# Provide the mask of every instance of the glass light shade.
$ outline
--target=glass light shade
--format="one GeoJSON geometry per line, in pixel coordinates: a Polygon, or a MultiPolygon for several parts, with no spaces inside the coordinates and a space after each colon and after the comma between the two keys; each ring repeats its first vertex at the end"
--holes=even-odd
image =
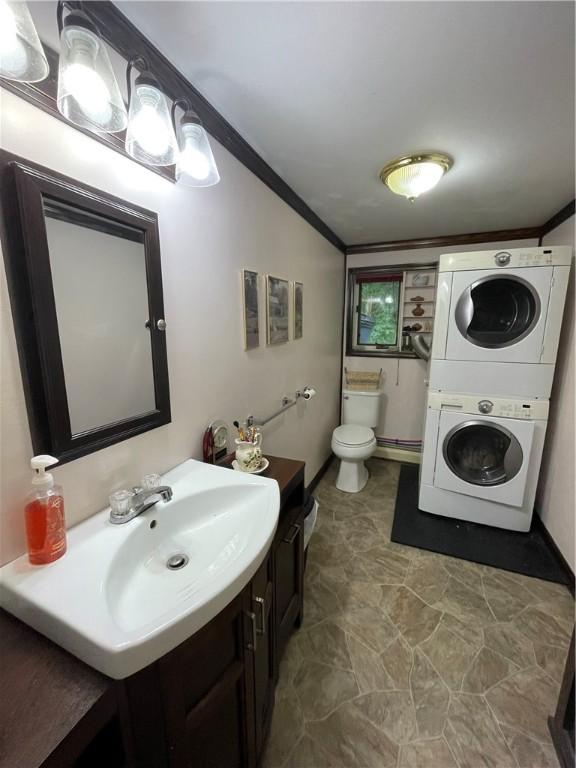
{"type": "Polygon", "coordinates": [[[410,157],[403,157],[387,165],[380,173],[381,180],[385,183],[392,192],[405,197],[412,201],[416,199],[422,194],[434,188],[452,165],[452,160],[446,155],[438,153],[434,153],[427,155],[417,155],[410,157]]]}
{"type": "Polygon", "coordinates": [[[181,126],[180,149],[177,160],[175,172],[177,183],[191,187],[203,187],[215,185],[221,180],[213,155],[206,131],[200,123],[183,120],[181,126]]]}
{"type": "Polygon", "coordinates": [[[0,77],[11,80],[29,83],[43,81],[49,74],[49,66],[28,8],[25,2],[11,2],[7,0],[0,0],[0,77]]]}
{"type": "Polygon", "coordinates": [[[104,44],[93,31],[80,25],[65,24],[61,34],[57,103],[59,112],[74,124],[95,131],[114,133],[123,130],[127,124],[126,109],[104,44]]]}
{"type": "Polygon", "coordinates": [[[128,118],[128,126],[126,138],[126,151],[137,160],[149,165],[160,166],[167,166],[175,163],[177,154],[177,143],[171,121],[166,98],[159,88],[145,80],[141,84],[138,77],[131,95],[128,118]]]}

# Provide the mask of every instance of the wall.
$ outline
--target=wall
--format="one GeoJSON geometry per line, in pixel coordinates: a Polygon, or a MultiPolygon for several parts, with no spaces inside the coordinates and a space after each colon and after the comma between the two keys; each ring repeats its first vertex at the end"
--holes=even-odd
{"type": "MultiPolygon", "coordinates": [[[[575,351],[574,325],[575,319],[575,278],[573,266],[569,284],[557,359],[554,383],[551,396],[548,429],[536,501],[536,508],[544,524],[573,571],[575,570],[575,452],[574,448],[575,434],[575,365],[574,361],[575,351]]],[[[573,216],[543,238],[543,245],[575,245],[575,217],[573,216]]]]}
{"type": "MultiPolygon", "coordinates": [[[[426,392],[427,363],[420,359],[351,357],[345,356],[345,345],[343,352],[344,365],[350,369],[366,371],[376,371],[383,368],[383,402],[377,436],[403,440],[422,440],[426,392]]],[[[347,268],[437,263],[441,254],[445,253],[520,247],[530,245],[537,245],[537,240],[523,240],[437,248],[427,248],[367,254],[355,254],[347,257],[347,268]]]]}
{"type": "MultiPolygon", "coordinates": [[[[190,457],[201,458],[201,436],[208,423],[214,418],[240,419],[251,413],[262,416],[278,406],[281,396],[306,385],[317,387],[318,396],[307,404],[303,402],[264,429],[264,451],[305,460],[308,483],[330,454],[331,433],[339,418],[339,383],[344,257],[280,199],[214,141],[213,148],[222,179],[218,186],[202,190],[183,190],[1,89],[1,145],[6,150],[159,213],[172,413],[173,423],[55,469],[55,477],[64,487],[68,525],[75,524],[106,506],[109,491],[137,483],[145,472],[163,472],[190,457]],[[304,338],[288,344],[245,352],[242,346],[241,300],[239,270],[244,267],[304,282],[304,338]]],[[[2,339],[0,393],[1,563],[24,552],[23,498],[29,488],[31,446],[18,359],[4,273],[2,269],[1,302],[2,339]]]]}

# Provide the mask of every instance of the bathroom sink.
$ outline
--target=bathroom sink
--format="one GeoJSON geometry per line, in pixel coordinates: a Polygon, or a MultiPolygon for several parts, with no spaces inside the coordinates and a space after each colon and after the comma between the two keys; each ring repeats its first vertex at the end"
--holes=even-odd
{"type": "Polygon", "coordinates": [[[110,524],[108,508],[68,531],[68,552],[59,560],[46,566],[32,566],[25,555],[0,569],[0,605],[99,671],[117,679],[125,678],[167,653],[214,618],[249,582],[264,558],[274,535],[279,515],[279,490],[276,481],[190,460],[163,475],[162,483],[173,487],[173,500],[159,503],[131,521],[121,525],[110,524]]]}

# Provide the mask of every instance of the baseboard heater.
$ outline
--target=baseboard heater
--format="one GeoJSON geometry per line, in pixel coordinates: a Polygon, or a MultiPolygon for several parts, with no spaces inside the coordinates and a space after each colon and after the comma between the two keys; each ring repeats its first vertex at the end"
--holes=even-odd
{"type": "Polygon", "coordinates": [[[422,450],[422,440],[407,440],[394,438],[376,437],[377,441],[378,447],[387,448],[395,448],[420,453],[422,450]]]}

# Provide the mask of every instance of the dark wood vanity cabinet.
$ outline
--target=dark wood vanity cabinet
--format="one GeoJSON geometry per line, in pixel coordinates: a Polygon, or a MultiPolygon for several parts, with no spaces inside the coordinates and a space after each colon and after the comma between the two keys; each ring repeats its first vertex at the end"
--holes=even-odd
{"type": "Polygon", "coordinates": [[[254,706],[255,749],[257,757],[262,749],[272,715],[276,672],[274,640],[276,636],[274,607],[275,601],[274,596],[273,556],[269,553],[252,580],[251,589],[252,611],[255,624],[255,644],[253,648],[254,706]]]}
{"type": "Polygon", "coordinates": [[[289,636],[302,619],[303,587],[303,527],[304,465],[300,462],[270,457],[270,475],[279,481],[281,496],[281,506],[278,526],[271,548],[249,584],[231,603],[206,626],[164,657],[124,682],[133,733],[134,752],[129,765],[142,768],[254,768],[260,760],[272,716],[278,667],[289,636]]]}
{"type": "Polygon", "coordinates": [[[303,529],[304,530],[302,501],[297,490],[295,495],[289,497],[289,508],[284,522],[274,543],[275,595],[276,652],[279,661],[284,651],[287,642],[295,626],[300,626],[302,618],[303,604],[303,582],[304,560],[303,529]]]}
{"type": "Polygon", "coordinates": [[[0,765],[4,768],[173,768],[255,768],[259,765],[272,716],[279,664],[289,636],[302,619],[303,583],[303,525],[304,463],[271,457],[268,475],[278,480],[281,496],[279,523],[272,545],[250,583],[207,625],[159,660],[124,681],[114,681],[99,674],[18,621],[0,611],[0,639],[3,667],[6,671],[0,709],[0,765]]]}

